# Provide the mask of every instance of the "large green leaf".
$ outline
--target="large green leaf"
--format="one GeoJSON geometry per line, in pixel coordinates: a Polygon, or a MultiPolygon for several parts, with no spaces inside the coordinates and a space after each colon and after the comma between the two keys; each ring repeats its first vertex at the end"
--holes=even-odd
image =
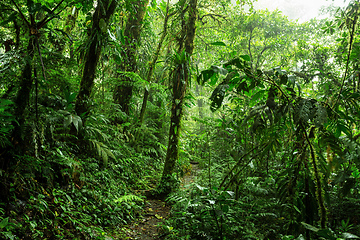
{"type": "Polygon", "coordinates": [[[349,239],[359,239],[360,237],[357,236],[353,234],[349,233],[342,233],[341,236],[342,238],[349,239]]]}
{"type": "Polygon", "coordinates": [[[221,106],[223,101],[225,97],[226,91],[229,87],[229,85],[225,83],[220,83],[213,92],[210,98],[211,104],[210,108],[213,112],[217,110],[221,106]]]}
{"type": "Polygon", "coordinates": [[[224,68],[217,66],[213,65],[212,67],[211,65],[212,70],[217,73],[224,75],[226,75],[228,72],[229,71],[224,68]]]}
{"type": "Polygon", "coordinates": [[[219,46],[225,46],[227,45],[223,42],[219,41],[218,42],[214,42],[210,43],[210,45],[219,46]]]}
{"type": "Polygon", "coordinates": [[[5,228],[8,224],[8,219],[10,218],[6,217],[8,218],[4,218],[0,223],[0,229],[5,228]]]}
{"type": "Polygon", "coordinates": [[[64,125],[64,128],[67,128],[72,123],[78,132],[82,127],[82,120],[80,116],[74,114],[70,114],[66,111],[62,111],[66,114],[63,125],[64,125]]]}
{"type": "Polygon", "coordinates": [[[335,240],[337,239],[332,232],[328,229],[320,229],[313,226],[309,224],[302,222],[300,223],[307,229],[312,231],[318,235],[319,236],[329,240],[335,240]]]}
{"type": "Polygon", "coordinates": [[[301,222],[302,225],[307,229],[314,232],[318,232],[319,230],[319,228],[317,228],[311,225],[304,222],[301,222]]]}
{"type": "Polygon", "coordinates": [[[209,69],[202,71],[198,77],[197,75],[197,80],[198,84],[202,85],[206,83],[209,79],[215,76],[216,76],[216,74],[214,70],[212,69],[209,69]]]}
{"type": "Polygon", "coordinates": [[[74,115],[72,115],[72,121],[77,131],[79,131],[81,129],[82,125],[82,118],[81,120],[80,116],[74,115]]]}
{"type": "Polygon", "coordinates": [[[317,235],[326,239],[333,240],[337,240],[337,239],[332,232],[328,229],[322,229],[318,231],[317,234],[317,235]]]}
{"type": "Polygon", "coordinates": [[[351,137],[351,130],[347,127],[345,123],[341,121],[342,122],[338,122],[337,124],[336,133],[335,131],[335,136],[339,137],[341,134],[341,132],[345,133],[348,137],[351,137]]]}
{"type": "Polygon", "coordinates": [[[246,61],[251,61],[251,59],[249,55],[240,55],[240,59],[241,58],[246,61]]]}
{"type": "Polygon", "coordinates": [[[104,33],[107,31],[107,26],[106,22],[102,17],[99,22],[99,26],[101,31],[104,33]]]}

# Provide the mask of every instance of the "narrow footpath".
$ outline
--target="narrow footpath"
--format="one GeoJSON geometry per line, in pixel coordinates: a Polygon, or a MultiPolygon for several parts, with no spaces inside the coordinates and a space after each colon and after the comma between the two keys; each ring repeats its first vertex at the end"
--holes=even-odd
{"type": "MultiPolygon", "coordinates": [[[[166,235],[163,231],[161,227],[163,221],[169,217],[171,208],[166,202],[160,200],[150,199],[146,199],[144,210],[142,214],[142,218],[132,224],[126,228],[125,235],[126,235],[125,239],[134,240],[158,240],[165,239],[166,235]]],[[[198,164],[191,164],[191,173],[185,175],[182,180],[181,184],[181,188],[183,189],[193,182],[199,170],[198,164]]]]}

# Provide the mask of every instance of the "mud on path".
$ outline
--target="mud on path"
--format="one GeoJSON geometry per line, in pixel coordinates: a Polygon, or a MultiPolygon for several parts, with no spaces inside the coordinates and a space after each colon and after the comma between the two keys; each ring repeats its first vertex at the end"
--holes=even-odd
{"type": "MultiPolygon", "coordinates": [[[[171,207],[164,202],[164,201],[152,199],[147,199],[145,202],[145,206],[143,212],[141,213],[142,217],[137,221],[128,226],[125,231],[125,235],[126,235],[124,239],[135,240],[139,239],[144,240],[160,240],[165,238],[167,236],[162,231],[161,226],[162,222],[169,217],[170,213],[171,207]]],[[[200,169],[199,170],[198,164],[191,164],[191,172],[184,176],[181,182],[181,188],[184,189],[188,187],[188,185],[192,183],[200,169]]]]}

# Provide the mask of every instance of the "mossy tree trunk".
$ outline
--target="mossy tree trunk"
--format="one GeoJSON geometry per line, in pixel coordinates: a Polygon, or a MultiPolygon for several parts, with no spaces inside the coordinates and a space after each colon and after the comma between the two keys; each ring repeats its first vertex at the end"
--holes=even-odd
{"type": "MultiPolygon", "coordinates": [[[[183,110],[183,103],[186,92],[186,89],[191,77],[189,66],[190,57],[193,52],[194,46],[194,41],[196,28],[195,24],[197,15],[197,0],[190,0],[187,8],[184,9],[180,16],[181,16],[183,22],[178,44],[179,44],[179,49],[175,61],[176,67],[172,74],[172,89],[173,93],[172,100],[171,117],[170,122],[169,139],[165,163],[160,184],[158,189],[162,195],[168,195],[174,188],[172,176],[178,158],[179,148],[179,141],[181,122],[181,118],[183,110]],[[187,22],[185,19],[185,10],[188,14],[187,22]]],[[[181,6],[185,7],[185,0],[181,6]]]]}
{"type": "Polygon", "coordinates": [[[32,69],[32,64],[35,52],[36,42],[36,36],[31,35],[28,42],[27,51],[26,63],[22,72],[20,85],[17,94],[15,101],[15,114],[16,122],[13,123],[14,127],[13,135],[13,139],[14,145],[18,145],[24,148],[24,144],[22,142],[22,131],[26,116],[25,112],[30,100],[30,96],[33,85],[32,69]]]}
{"type": "MultiPolygon", "coordinates": [[[[19,87],[14,102],[14,113],[15,119],[12,123],[13,129],[11,140],[14,147],[14,152],[4,151],[9,155],[8,159],[2,158],[7,160],[0,162],[0,168],[5,169],[12,164],[11,160],[14,153],[21,154],[28,150],[29,144],[26,143],[25,139],[29,140],[31,138],[26,138],[23,131],[26,121],[27,113],[27,109],[30,102],[34,79],[33,74],[33,60],[35,55],[35,51],[38,50],[40,59],[41,58],[40,47],[38,41],[38,39],[41,35],[39,31],[50,21],[55,17],[52,15],[65,0],[62,0],[54,7],[50,14],[44,17],[41,21],[37,21],[36,17],[36,13],[29,11],[27,19],[15,0],[10,0],[12,5],[11,10],[14,6],[17,11],[14,11],[22,21],[22,23],[26,28],[28,32],[28,42],[25,59],[25,64],[21,74],[19,87]]],[[[16,38],[15,48],[18,48],[20,44],[20,26],[15,18],[13,21],[15,30],[16,38]]],[[[11,85],[7,91],[2,97],[5,100],[16,85],[11,85]]],[[[35,105],[36,117],[37,120],[37,97],[38,91],[36,87],[35,91],[36,99],[35,105]]]]}
{"type": "Polygon", "coordinates": [[[100,39],[104,39],[104,26],[100,27],[100,22],[103,26],[106,22],[106,27],[108,23],[110,18],[114,12],[116,8],[117,4],[116,0],[103,0],[99,1],[92,18],[92,26],[90,35],[89,40],[90,42],[85,59],[84,67],[82,77],[80,84],[80,89],[76,99],[75,108],[76,113],[80,116],[85,120],[89,113],[90,107],[90,98],[92,91],[96,74],[96,70],[99,60],[103,44],[100,39]]]}
{"type": "MultiPolygon", "coordinates": [[[[138,0],[132,4],[133,10],[129,15],[124,32],[125,45],[121,54],[122,62],[119,67],[119,71],[128,72],[137,72],[136,54],[140,39],[142,24],[145,14],[146,10],[149,0],[138,0]]],[[[114,102],[121,106],[122,111],[129,115],[130,111],[130,103],[133,93],[133,80],[128,77],[124,76],[120,74],[118,82],[115,88],[114,95],[113,93],[114,102]]]]}

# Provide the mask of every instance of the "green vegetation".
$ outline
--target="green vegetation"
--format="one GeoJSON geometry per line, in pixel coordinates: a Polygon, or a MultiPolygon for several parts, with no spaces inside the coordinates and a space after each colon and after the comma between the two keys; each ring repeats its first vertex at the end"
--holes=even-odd
{"type": "MultiPolygon", "coordinates": [[[[154,227],[158,239],[262,239],[267,240],[360,239],[360,106],[360,32],[359,28],[360,3],[352,0],[346,8],[328,9],[333,17],[301,23],[289,19],[279,11],[255,10],[250,0],[232,4],[228,1],[181,0],[177,1],[119,0],[25,0],[0,1],[0,239],[135,239],[131,232],[150,216],[163,223],[154,227]],[[171,207],[170,213],[157,214],[149,205],[150,199],[160,199],[171,207]]],[[[161,200],[153,206],[162,206],[161,200]]]]}

